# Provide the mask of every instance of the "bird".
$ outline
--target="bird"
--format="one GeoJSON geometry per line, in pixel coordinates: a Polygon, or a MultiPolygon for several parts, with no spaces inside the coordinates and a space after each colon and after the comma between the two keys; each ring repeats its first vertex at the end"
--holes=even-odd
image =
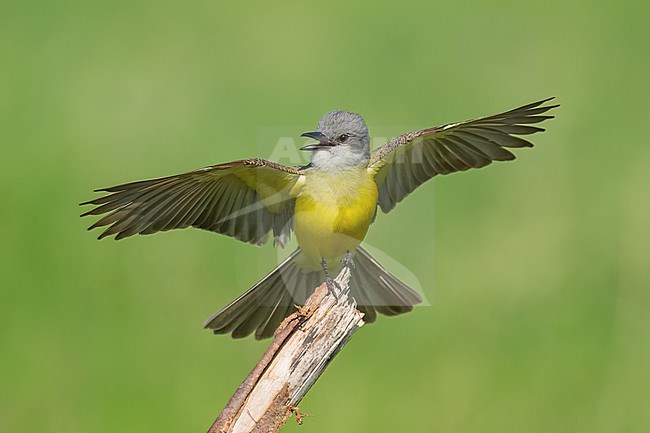
{"type": "Polygon", "coordinates": [[[145,235],[168,230],[192,227],[222,234],[250,244],[263,245],[272,238],[275,246],[285,248],[293,232],[299,245],[288,257],[247,291],[206,320],[204,327],[218,334],[229,334],[236,339],[253,334],[257,340],[272,336],[283,319],[293,313],[325,279],[331,288],[331,274],[345,266],[351,267],[350,296],[354,298],[367,323],[374,322],[379,314],[393,316],[409,312],[422,300],[421,296],[378,263],[361,245],[379,211],[387,213],[420,185],[436,176],[485,167],[495,161],[512,161],[516,156],[508,149],[534,146],[530,141],[521,137],[544,131],[541,127],[534,125],[554,117],[546,113],[560,104],[550,105],[551,97],[494,115],[408,132],[371,151],[369,130],[361,115],[345,110],[331,110],[321,118],[315,131],[300,135],[314,141],[300,148],[310,154],[310,163],[301,167],[288,166],[259,158],[252,158],[214,165],[170,176],[132,182],[95,190],[103,195],[80,204],[94,207],[80,216],[103,215],[87,229],[104,228],[98,239],[113,235],[118,240],[138,234],[145,235]]]}

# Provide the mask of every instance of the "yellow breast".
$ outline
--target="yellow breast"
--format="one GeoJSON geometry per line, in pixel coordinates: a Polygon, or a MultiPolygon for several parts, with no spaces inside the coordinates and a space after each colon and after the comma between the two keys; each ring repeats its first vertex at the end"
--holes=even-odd
{"type": "Polygon", "coordinates": [[[355,249],[362,241],[375,214],[378,194],[376,185],[370,174],[364,168],[343,171],[333,174],[314,172],[306,175],[305,185],[296,200],[294,223],[294,230],[299,244],[304,253],[317,264],[322,257],[328,260],[340,258],[346,251],[355,249]]]}

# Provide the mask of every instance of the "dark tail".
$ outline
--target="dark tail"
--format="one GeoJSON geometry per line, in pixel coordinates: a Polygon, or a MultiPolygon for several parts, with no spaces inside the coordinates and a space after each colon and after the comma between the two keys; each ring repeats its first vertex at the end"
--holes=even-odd
{"type": "Polygon", "coordinates": [[[420,295],[386,270],[366,251],[358,246],[354,259],[355,268],[351,271],[351,282],[350,295],[356,299],[358,309],[365,314],[363,319],[367,323],[375,322],[376,312],[388,316],[398,315],[412,311],[413,306],[422,302],[420,295]]]}
{"type": "MultiPolygon", "coordinates": [[[[283,319],[295,311],[295,305],[302,305],[311,294],[324,280],[323,271],[304,270],[299,264],[301,251],[297,249],[270,273],[242,295],[221,310],[210,317],[205,323],[205,328],[212,329],[215,334],[232,334],[233,338],[246,337],[255,331],[255,339],[261,339],[271,337],[283,319]]],[[[364,250],[359,246],[354,255],[355,267],[352,271],[350,294],[356,301],[359,310],[364,313],[364,321],[368,323],[376,321],[376,312],[389,316],[397,315],[411,311],[413,306],[421,302],[419,294],[411,289],[387,271],[364,250]]],[[[331,266],[331,272],[335,271],[339,266],[331,266]]]]}

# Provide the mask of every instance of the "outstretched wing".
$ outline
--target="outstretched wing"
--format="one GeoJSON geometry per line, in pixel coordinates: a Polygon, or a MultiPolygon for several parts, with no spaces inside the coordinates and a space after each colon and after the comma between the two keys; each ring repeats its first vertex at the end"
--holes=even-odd
{"type": "Polygon", "coordinates": [[[427,180],[438,174],[447,174],[472,168],[481,168],[495,161],[502,161],[516,159],[514,155],[505,148],[532,147],[532,143],[516,136],[537,133],[545,129],[529,125],[541,122],[555,116],[543,115],[547,111],[560,105],[542,105],[554,98],[550,98],[498,114],[457,123],[410,132],[397,137],[372,153],[369,169],[374,175],[379,191],[379,205],[383,212],[387,213],[416,188],[427,180]]]}
{"type": "Polygon", "coordinates": [[[107,214],[88,228],[109,226],[100,234],[99,239],[115,234],[115,240],[138,234],[148,234],[191,226],[227,235],[248,243],[260,245],[266,242],[272,230],[276,242],[284,247],[290,236],[295,194],[292,190],[301,176],[300,170],[256,158],[216,165],[177,175],[135,182],[98,190],[109,194],[84,203],[97,206],[81,216],[107,214]]]}

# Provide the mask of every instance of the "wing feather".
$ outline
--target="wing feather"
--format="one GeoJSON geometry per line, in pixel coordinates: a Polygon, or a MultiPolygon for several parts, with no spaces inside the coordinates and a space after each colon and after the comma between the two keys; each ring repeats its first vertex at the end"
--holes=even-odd
{"type": "Polygon", "coordinates": [[[267,241],[271,230],[278,244],[284,246],[290,237],[294,198],[297,191],[291,191],[302,174],[298,169],[255,158],[211,166],[177,175],[122,184],[97,190],[107,194],[81,204],[95,206],[81,216],[104,215],[88,229],[105,227],[99,238],[115,235],[116,240],[139,234],[150,234],[162,231],[185,228],[190,226],[231,236],[245,242],[261,245],[267,241]]]}
{"type": "Polygon", "coordinates": [[[374,174],[379,192],[378,202],[381,209],[386,213],[424,182],[438,174],[447,174],[487,166],[493,161],[505,161],[515,159],[515,155],[505,148],[532,147],[532,143],[517,136],[534,134],[545,130],[539,126],[530,126],[555,117],[544,113],[560,105],[543,105],[554,98],[548,98],[495,115],[406,133],[392,140],[372,153],[368,171],[374,174]]]}

